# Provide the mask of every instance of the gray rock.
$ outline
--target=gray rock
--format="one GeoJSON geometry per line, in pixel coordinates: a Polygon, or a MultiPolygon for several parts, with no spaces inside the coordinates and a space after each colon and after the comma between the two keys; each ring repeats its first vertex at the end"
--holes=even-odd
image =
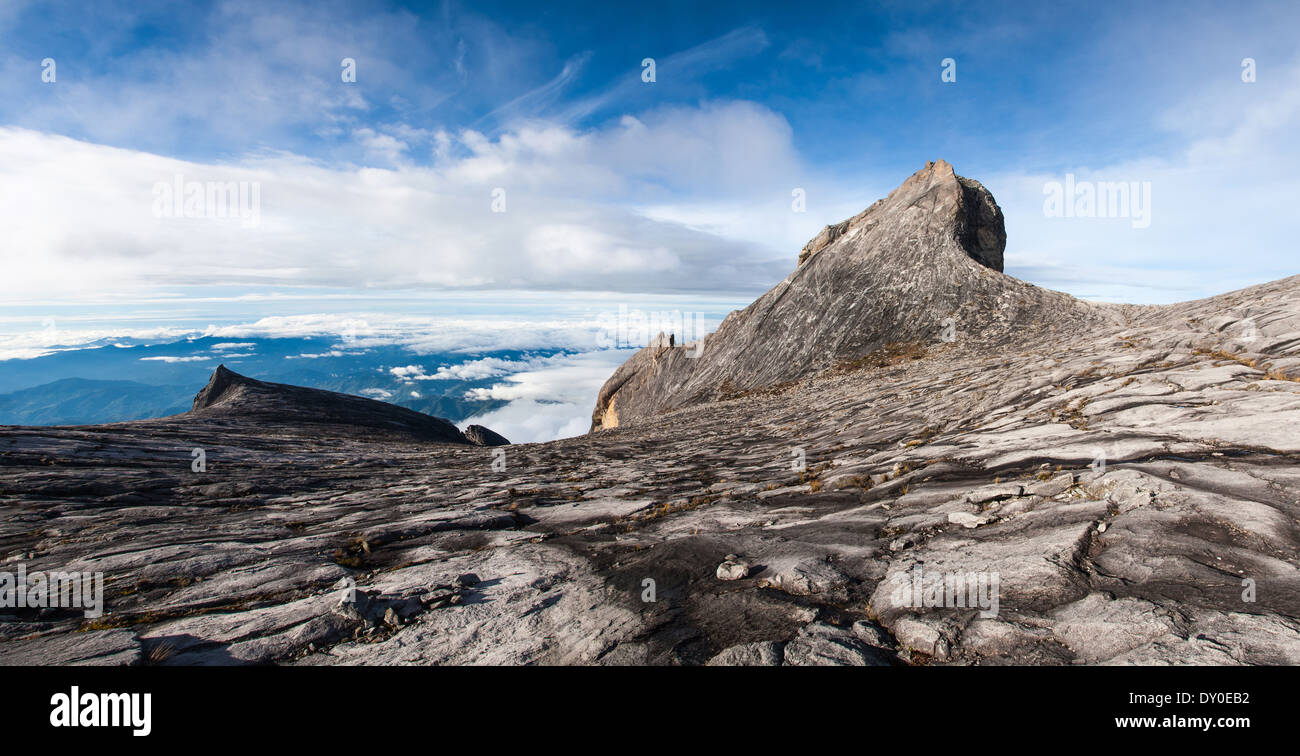
{"type": "Polygon", "coordinates": [[[975,514],[966,512],[952,512],[948,514],[948,521],[966,528],[975,528],[985,524],[993,519],[993,515],[988,513],[975,514]]]}
{"type": "Polygon", "coordinates": [[[1001,274],[1005,236],[1002,214],[991,195],[978,182],[957,176],[948,162],[930,162],[892,193],[856,217],[823,232],[807,246],[796,271],[744,310],[731,313],[706,341],[706,348],[697,357],[656,344],[642,349],[618,369],[599,392],[591,430],[616,427],[672,409],[730,397],[812,375],[842,364],[907,361],[941,341],[948,323],[954,340],[994,342],[1025,323],[1048,321],[1080,331],[1108,321],[1108,314],[1063,294],[1041,289],[1001,274]]]}
{"type": "Polygon", "coordinates": [[[903,647],[943,660],[948,656],[948,643],[939,630],[929,623],[916,619],[905,617],[894,623],[893,630],[895,636],[903,647]]]}
{"type": "Polygon", "coordinates": [[[516,448],[505,474],[440,421],[369,400],[264,383],[220,370],[189,414],[95,427],[0,427],[0,550],[7,573],[17,569],[103,572],[108,616],[132,629],[90,631],[80,611],[0,609],[0,662],[43,663],[286,664],[706,664],[713,648],[729,663],[769,663],[778,657],[765,639],[790,639],[779,658],[788,663],[1073,664],[1300,664],[1300,344],[1300,276],[1177,306],[1139,307],[1082,302],[1005,277],[997,270],[998,226],[981,192],[937,163],[812,248],[792,277],[721,327],[694,361],[675,347],[638,352],[602,390],[602,433],[516,448]],[[996,611],[968,602],[913,603],[912,575],[998,578],[996,611]],[[753,562],[756,580],[716,582],[719,553],[753,562]],[[956,341],[944,342],[934,319],[955,318],[956,341]],[[190,448],[207,449],[208,471],[191,471],[190,448]],[[356,582],[357,602],[340,602],[348,579],[356,582]],[[804,471],[789,467],[795,446],[807,459],[804,471]],[[382,629],[385,615],[401,621],[400,633],[382,629]]]}
{"type": "Polygon", "coordinates": [[[891,648],[895,645],[893,639],[879,624],[868,620],[861,620],[853,623],[851,631],[855,636],[867,644],[878,648],[887,649],[891,648]]]}
{"type": "Polygon", "coordinates": [[[370,432],[391,436],[403,436],[416,440],[466,444],[470,442],[455,426],[446,420],[375,400],[329,391],[261,381],[237,374],[221,365],[215,370],[208,383],[195,397],[191,413],[209,417],[237,417],[244,421],[272,423],[298,422],[308,426],[332,426],[348,429],[353,434],[370,432]]]}
{"type": "Polygon", "coordinates": [[[823,623],[814,623],[804,627],[784,648],[784,664],[788,666],[890,666],[890,661],[886,653],[865,643],[848,630],[823,623]]]}
{"type": "Polygon", "coordinates": [[[780,666],[782,662],[782,644],[775,642],[756,642],[729,647],[707,661],[707,666],[780,666]]]}
{"type": "Polygon", "coordinates": [[[135,666],[142,662],[141,643],[134,632],[122,629],[64,634],[57,634],[0,643],[0,665],[9,666],[135,666]]]}
{"type": "Polygon", "coordinates": [[[763,578],[760,584],[764,586],[777,589],[793,595],[806,596],[821,594],[829,595],[842,591],[848,582],[848,578],[840,571],[823,559],[805,559],[793,565],[775,570],[771,575],[763,578]]]}
{"type": "Polygon", "coordinates": [[[741,561],[732,561],[728,560],[719,564],[716,570],[716,577],[720,580],[728,581],[739,580],[748,577],[750,570],[750,566],[747,562],[741,561]]]}
{"type": "Polygon", "coordinates": [[[506,438],[495,432],[481,425],[469,425],[464,432],[464,436],[472,443],[479,446],[498,446],[509,445],[510,443],[506,438]]]}

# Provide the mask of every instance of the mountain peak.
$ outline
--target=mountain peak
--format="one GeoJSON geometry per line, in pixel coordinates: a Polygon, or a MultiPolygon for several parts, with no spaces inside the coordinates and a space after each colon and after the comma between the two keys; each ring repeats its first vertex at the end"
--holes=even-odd
{"type": "Polygon", "coordinates": [[[796,270],[744,310],[733,312],[691,352],[655,344],[641,350],[620,367],[601,389],[593,415],[593,430],[811,375],[860,358],[892,344],[941,346],[950,340],[995,347],[1039,336],[1049,330],[1081,327],[1110,315],[1061,293],[1045,290],[1002,274],[1006,236],[1002,213],[991,193],[975,180],[959,176],[945,160],[930,161],[887,196],[852,218],[827,227],[802,249],[796,270]]]}
{"type": "Polygon", "coordinates": [[[480,425],[472,424],[464,430],[464,435],[470,442],[480,446],[498,446],[509,445],[510,443],[506,438],[490,429],[480,425]]]}
{"type": "Polygon", "coordinates": [[[483,445],[477,438],[484,438],[496,444],[509,442],[486,428],[475,438],[468,437],[447,420],[377,400],[325,390],[261,381],[241,375],[221,365],[213,373],[208,383],[195,397],[191,414],[229,416],[298,428],[310,428],[314,432],[383,437],[397,439],[483,445]]]}
{"type": "Polygon", "coordinates": [[[1006,237],[1002,213],[992,196],[978,181],[958,176],[950,164],[941,159],[928,162],[886,197],[878,201],[857,215],[840,223],[827,226],[800,250],[798,263],[801,267],[814,255],[841,238],[864,227],[870,228],[880,223],[897,223],[902,219],[898,216],[916,207],[933,217],[951,221],[954,234],[962,250],[970,257],[986,267],[1002,272],[1006,237]]]}
{"type": "Polygon", "coordinates": [[[208,383],[195,397],[191,411],[200,410],[218,403],[227,392],[233,387],[240,384],[246,384],[254,381],[226,368],[224,364],[220,364],[213,373],[208,383]]]}

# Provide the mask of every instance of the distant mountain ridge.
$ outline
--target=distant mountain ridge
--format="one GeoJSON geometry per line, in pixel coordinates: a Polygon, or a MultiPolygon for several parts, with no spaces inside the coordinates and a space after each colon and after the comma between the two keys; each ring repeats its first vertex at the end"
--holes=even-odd
{"type": "Polygon", "coordinates": [[[414,440],[479,445],[447,420],[376,400],[335,392],[256,380],[236,373],[221,365],[215,370],[206,386],[195,396],[189,415],[237,417],[241,422],[253,421],[296,425],[311,428],[337,428],[350,435],[372,431],[409,437],[414,440]]]}
{"type": "Polygon", "coordinates": [[[503,363],[522,363],[556,354],[558,350],[496,350],[479,353],[438,352],[419,355],[400,345],[346,346],[330,338],[277,337],[219,338],[203,337],[154,344],[100,345],[65,349],[35,358],[0,360],[0,425],[51,425],[116,422],[166,416],[188,410],[195,386],[204,383],[219,363],[247,375],[257,375],[273,381],[383,399],[388,402],[459,423],[507,405],[505,400],[469,395],[476,389],[489,388],[504,379],[502,374],[471,373],[467,378],[455,373],[454,367],[490,356],[503,363]],[[424,371],[417,379],[391,371],[415,364],[424,371]],[[442,367],[454,369],[451,376],[430,380],[442,367]]]}
{"type": "Polygon", "coordinates": [[[161,386],[123,380],[100,380],[81,378],[66,378],[45,384],[0,395],[0,425],[72,425],[135,420],[160,417],[185,412],[190,402],[191,386],[161,386]]]}

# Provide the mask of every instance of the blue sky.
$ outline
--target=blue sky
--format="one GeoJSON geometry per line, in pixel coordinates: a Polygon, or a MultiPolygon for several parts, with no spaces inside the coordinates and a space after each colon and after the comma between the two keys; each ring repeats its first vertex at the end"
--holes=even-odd
{"type": "MultiPolygon", "coordinates": [[[[581,128],[673,103],[691,106],[707,100],[740,100],[768,107],[789,122],[802,155],[813,165],[832,163],[844,173],[914,170],[915,155],[939,151],[972,174],[1003,169],[1008,162],[1031,169],[1067,168],[1177,152],[1166,112],[1217,79],[1235,78],[1240,57],[1255,56],[1273,76],[1295,58],[1292,4],[1151,3],[824,3],[814,10],[796,4],[740,2],[571,3],[203,2],[8,2],[0,14],[6,59],[4,123],[192,160],[233,160],[257,150],[287,151],[333,161],[370,162],[354,136],[355,129],[477,130],[495,138],[523,119],[537,118],[581,128]],[[22,72],[48,56],[58,60],[63,87],[51,87],[22,72]],[[939,87],[938,61],[949,56],[959,61],[959,86],[939,87]],[[345,56],[360,61],[357,87],[340,87],[338,61],[345,56]],[[638,81],[642,58],[655,57],[661,75],[653,88],[638,81]]],[[[431,153],[412,148],[409,158],[428,163],[431,153]]]]}
{"type": "Polygon", "coordinates": [[[4,188],[0,330],[15,348],[39,342],[51,317],[94,334],[143,322],[162,330],[168,318],[225,323],[338,312],[346,301],[367,312],[446,301],[448,291],[481,292],[484,308],[524,291],[565,304],[588,297],[603,304],[650,295],[746,302],[791,270],[798,248],[823,226],[857,213],[931,159],[944,158],[991,189],[1008,215],[1008,273],[1083,297],[1153,303],[1195,298],[1296,273],[1300,106],[1299,5],[1286,3],[711,3],[75,2],[9,0],[0,6],[0,171],[4,188]],[[1152,223],[1141,229],[1121,218],[1046,218],[1043,187],[1069,173],[1081,180],[1149,183],[1152,223]],[[157,187],[178,177],[197,182],[242,182],[259,186],[257,223],[220,218],[157,217],[157,187]],[[1257,81],[1242,82],[1242,59],[1256,60],[1257,81]],[[343,58],[356,60],[356,82],[339,77],[343,58]],[[655,59],[656,82],[641,80],[644,58],[655,59]],[[940,80],[945,57],[956,62],[956,81],[940,80]],[[792,191],[805,192],[806,212],[793,212],[792,191]],[[42,80],[44,59],[55,60],[55,81],[42,80]],[[496,190],[504,190],[506,212],[492,212],[496,190]]]}

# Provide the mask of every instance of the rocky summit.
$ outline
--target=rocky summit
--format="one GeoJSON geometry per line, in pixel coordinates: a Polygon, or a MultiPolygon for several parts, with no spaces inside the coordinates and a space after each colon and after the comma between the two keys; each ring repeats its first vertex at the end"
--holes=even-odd
{"type": "Polygon", "coordinates": [[[738,393],[811,376],[894,344],[925,344],[945,338],[992,349],[1031,338],[1054,339],[1123,322],[1117,311],[1092,305],[1001,274],[1006,237],[1002,213],[990,193],[976,181],[957,176],[949,163],[938,161],[927,164],[892,193],[852,219],[826,229],[803,248],[795,271],[747,308],[730,314],[715,332],[700,342],[669,348],[665,339],[642,350],[618,370],[599,392],[591,429],[608,428],[669,410],[729,398],[738,393]]]}
{"type": "Polygon", "coordinates": [[[590,435],[514,446],[485,428],[462,433],[449,423],[370,400],[256,381],[219,368],[186,415],[97,426],[0,428],[0,571],[102,573],[104,613],[49,607],[0,608],[0,662],[26,664],[666,664],[761,665],[1048,664],[1298,664],[1300,653],[1300,276],[1173,307],[1090,304],[1003,275],[1003,215],[988,191],[941,161],[928,164],[885,199],[812,239],[789,276],[698,344],[647,346],[616,371],[598,396],[590,435]]]}
{"type": "Polygon", "coordinates": [[[499,435],[481,426],[469,426],[475,434],[462,433],[449,421],[397,406],[352,395],[261,381],[239,375],[221,365],[214,372],[208,384],[196,395],[191,410],[182,421],[186,426],[203,422],[243,424],[260,422],[283,427],[294,427],[309,434],[359,436],[381,441],[395,439],[487,445],[507,442],[499,435]]]}

